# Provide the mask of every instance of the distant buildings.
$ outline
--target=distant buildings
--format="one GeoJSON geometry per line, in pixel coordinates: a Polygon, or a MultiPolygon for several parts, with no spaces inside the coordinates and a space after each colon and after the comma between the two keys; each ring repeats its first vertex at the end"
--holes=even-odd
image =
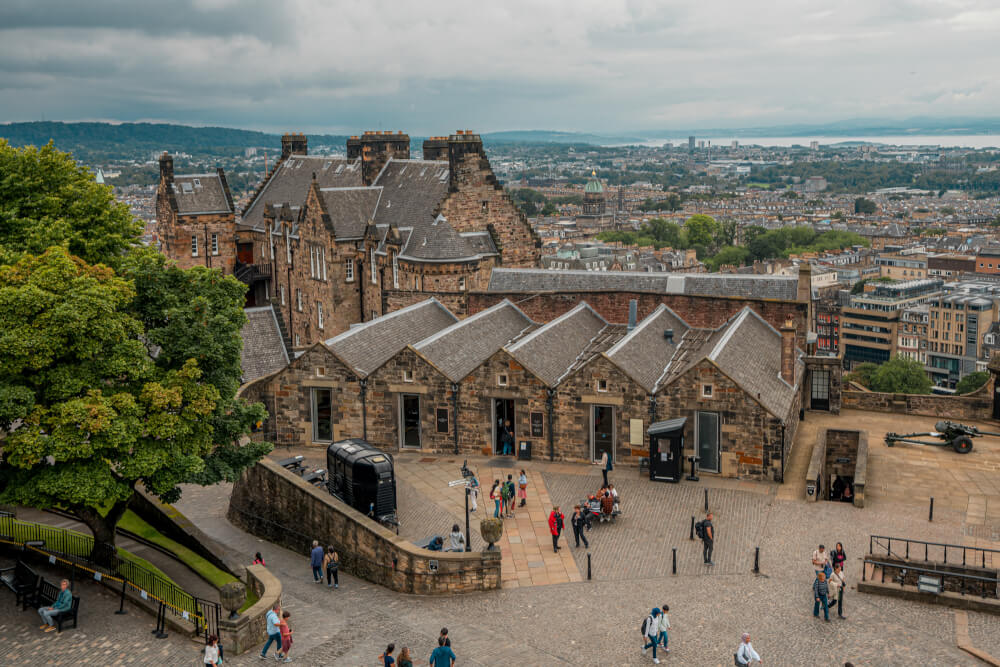
{"type": "Polygon", "coordinates": [[[868,284],[864,293],[850,297],[849,304],[842,309],[841,320],[840,348],[845,367],[849,369],[861,362],[883,363],[898,353],[899,324],[901,313],[906,309],[927,302],[941,291],[944,281],[923,279],[900,282],[868,284]]]}
{"type": "Polygon", "coordinates": [[[984,335],[998,319],[1000,299],[1000,284],[989,282],[958,282],[945,284],[942,293],[929,301],[929,315],[928,350],[926,364],[928,372],[938,385],[953,388],[962,377],[977,370],[985,370],[988,357],[984,349],[984,335]]]}

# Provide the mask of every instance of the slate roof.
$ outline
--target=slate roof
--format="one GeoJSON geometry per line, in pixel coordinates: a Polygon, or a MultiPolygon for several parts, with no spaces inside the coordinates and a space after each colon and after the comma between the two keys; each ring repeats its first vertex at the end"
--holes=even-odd
{"type": "Polygon", "coordinates": [[[335,239],[339,241],[359,239],[363,238],[367,223],[374,218],[375,210],[382,192],[382,187],[370,187],[322,188],[320,192],[326,211],[329,215],[334,229],[335,239]]]}
{"type": "Polygon", "coordinates": [[[578,306],[527,335],[506,349],[510,354],[534,373],[549,387],[555,387],[564,376],[596,354],[605,350],[624,335],[623,328],[610,325],[585,302],[581,302],[578,306]],[[595,348],[593,344],[602,341],[609,343],[602,349],[595,348]],[[609,334],[618,337],[609,340],[609,334]]]}
{"type": "Polygon", "coordinates": [[[289,357],[280,332],[275,314],[271,305],[266,307],[248,308],[244,310],[248,320],[241,329],[243,345],[241,357],[242,381],[246,383],[284,368],[289,362],[289,357]]]}
{"type": "Polygon", "coordinates": [[[266,203],[279,207],[285,203],[297,208],[304,205],[314,172],[320,188],[341,187],[356,187],[363,186],[360,159],[335,158],[324,156],[292,155],[281,163],[243,213],[242,224],[259,229],[267,229],[263,214],[266,203]]]}
{"type": "Polygon", "coordinates": [[[173,177],[172,192],[178,207],[178,213],[182,215],[228,213],[233,212],[220,177],[217,172],[216,173],[194,174],[178,175],[173,177]]]}
{"type": "Polygon", "coordinates": [[[659,379],[670,362],[684,335],[690,328],[688,324],[669,308],[661,304],[656,310],[640,322],[632,331],[627,333],[621,340],[605,353],[608,358],[649,392],[653,392],[659,379]],[[673,342],[668,342],[665,335],[666,330],[673,330],[673,342]]]}
{"type": "Polygon", "coordinates": [[[457,382],[463,379],[496,352],[539,326],[507,299],[498,304],[458,322],[417,343],[414,348],[446,375],[451,380],[457,382]]]}
{"type": "Polygon", "coordinates": [[[628,291],[709,296],[788,300],[796,300],[798,280],[797,276],[776,276],[686,273],[674,272],[636,272],[528,269],[498,269],[492,271],[488,291],[495,292],[588,291],[628,291]]]}
{"type": "Polygon", "coordinates": [[[449,170],[445,162],[437,161],[413,160],[399,160],[390,158],[373,184],[383,188],[383,194],[374,216],[377,224],[394,225],[399,228],[408,227],[418,228],[431,223],[435,220],[438,206],[447,194],[449,183],[449,170]]]}
{"type": "Polygon", "coordinates": [[[408,345],[414,344],[455,323],[458,319],[434,297],[365,323],[354,326],[348,330],[326,341],[328,347],[362,376],[370,374],[408,345]]]}
{"type": "MultiPolygon", "coordinates": [[[[747,306],[723,327],[724,335],[715,344],[708,357],[725,373],[774,416],[784,419],[797,390],[781,378],[781,334],[747,306]]],[[[804,366],[796,351],[795,374],[795,386],[800,382],[804,366]]]]}

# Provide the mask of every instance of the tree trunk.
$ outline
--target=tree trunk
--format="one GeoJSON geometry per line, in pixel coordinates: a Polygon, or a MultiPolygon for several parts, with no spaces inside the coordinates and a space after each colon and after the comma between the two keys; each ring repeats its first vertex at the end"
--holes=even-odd
{"type": "Polygon", "coordinates": [[[104,566],[113,566],[117,551],[115,546],[116,528],[117,524],[128,507],[128,501],[120,501],[111,507],[107,514],[103,516],[96,509],[89,507],[74,507],[74,512],[90,529],[94,538],[94,544],[90,556],[90,560],[97,564],[104,566]]]}

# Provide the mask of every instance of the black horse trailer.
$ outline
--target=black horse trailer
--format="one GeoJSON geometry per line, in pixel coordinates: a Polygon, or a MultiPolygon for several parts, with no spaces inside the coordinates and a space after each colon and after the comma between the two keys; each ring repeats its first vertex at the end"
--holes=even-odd
{"type": "Polygon", "coordinates": [[[396,488],[393,463],[390,455],[374,447],[362,439],[353,438],[332,443],[327,450],[328,476],[327,486],[330,493],[355,509],[383,523],[394,525],[396,521],[396,488]]]}

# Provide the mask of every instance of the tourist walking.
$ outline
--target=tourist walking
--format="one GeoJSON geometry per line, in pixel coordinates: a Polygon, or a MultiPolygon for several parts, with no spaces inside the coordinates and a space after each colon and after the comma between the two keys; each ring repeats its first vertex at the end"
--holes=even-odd
{"type": "Polygon", "coordinates": [[[446,637],[439,637],[438,646],[431,654],[429,660],[430,667],[452,667],[455,663],[456,657],[450,646],[445,645],[446,637]]]}
{"type": "Polygon", "coordinates": [[[841,542],[837,542],[834,550],[830,555],[831,562],[834,569],[839,564],[843,570],[846,566],[846,554],[841,542]]]}
{"type": "Polygon", "coordinates": [[[558,552],[559,548],[558,541],[564,526],[564,516],[560,511],[559,506],[554,506],[548,520],[551,535],[553,544],[554,552],[558,552]]]}
{"type": "Polygon", "coordinates": [[[608,480],[608,473],[613,470],[613,464],[608,452],[603,452],[601,457],[598,461],[594,461],[593,465],[599,465],[602,471],[604,487],[607,487],[609,483],[608,480]]]}
{"type": "Polygon", "coordinates": [[[453,524],[453,527],[449,537],[450,541],[449,548],[445,549],[445,551],[452,552],[461,552],[465,551],[466,543],[466,539],[463,533],[462,533],[458,524],[453,524]]]}
{"type": "Polygon", "coordinates": [[[813,591],[815,600],[813,615],[818,618],[819,614],[820,606],[822,606],[825,621],[829,622],[829,613],[828,609],[829,589],[825,573],[821,571],[817,573],[813,586],[813,591]]]}
{"type": "Polygon", "coordinates": [[[292,631],[289,625],[288,620],[291,612],[285,611],[282,614],[282,619],[279,625],[279,630],[281,638],[281,651],[284,662],[288,663],[292,661],[288,655],[291,649],[293,641],[292,638],[292,631]]]}
{"type": "Polygon", "coordinates": [[[397,667],[413,667],[413,663],[408,647],[403,647],[401,648],[397,662],[397,667]]]}
{"type": "Polygon", "coordinates": [[[444,639],[444,645],[451,648],[451,642],[449,636],[449,632],[447,627],[443,627],[440,631],[439,635],[439,639],[444,639]]]}
{"type": "Polygon", "coordinates": [[[60,591],[52,606],[41,607],[37,610],[44,624],[39,627],[46,632],[51,632],[56,629],[55,624],[54,617],[72,608],[72,593],[69,589],[69,580],[63,579],[60,583],[60,591]]]}
{"type": "Polygon", "coordinates": [[[823,572],[825,573],[830,561],[829,553],[821,543],[816,550],[815,549],[812,555],[812,564],[816,573],[823,572]]]}
{"type": "Polygon", "coordinates": [[[324,554],[324,550],[319,544],[318,540],[314,540],[312,544],[312,548],[310,557],[311,561],[311,565],[314,583],[322,583],[323,574],[322,573],[322,569],[324,554]]]}
{"type": "Polygon", "coordinates": [[[527,479],[525,470],[521,468],[518,480],[518,487],[519,507],[524,507],[526,504],[526,497],[527,479]]]}
{"type": "Polygon", "coordinates": [[[754,649],[751,642],[749,633],[743,633],[740,644],[736,652],[734,653],[735,663],[739,665],[749,665],[753,662],[757,662],[758,664],[762,664],[762,659],[754,649]]]}
{"type": "Polygon", "coordinates": [[[514,509],[515,487],[511,474],[508,474],[503,490],[503,495],[505,510],[505,516],[508,518],[514,518],[514,509]]]}
{"type": "Polygon", "coordinates": [[[267,657],[267,652],[272,643],[276,643],[276,653],[280,658],[281,648],[281,636],[279,627],[280,623],[280,604],[276,601],[272,606],[271,610],[266,614],[266,632],[268,638],[260,654],[262,659],[267,657]]]}
{"type": "Polygon", "coordinates": [[[579,505],[574,506],[574,512],[571,518],[571,523],[575,540],[575,547],[579,548],[581,540],[583,541],[585,548],[589,549],[589,544],[584,533],[584,529],[587,524],[587,519],[583,514],[579,505]]]}
{"type": "Polygon", "coordinates": [[[669,640],[668,632],[670,628],[670,624],[668,616],[669,608],[668,604],[663,604],[659,621],[659,631],[657,639],[664,652],[669,652],[670,650],[668,646],[669,640]]]}
{"type": "Polygon", "coordinates": [[[339,562],[339,557],[333,546],[331,545],[327,547],[327,552],[323,559],[323,567],[326,572],[327,586],[331,588],[331,579],[332,581],[332,588],[339,589],[339,580],[338,576],[339,562]]]}
{"type": "Polygon", "coordinates": [[[830,604],[837,603],[837,609],[838,617],[842,619],[846,617],[843,614],[843,598],[848,586],[844,572],[840,564],[836,564],[828,582],[831,596],[830,599],[830,604]]]}
{"type": "Polygon", "coordinates": [[[395,659],[391,656],[395,648],[394,644],[390,643],[386,648],[383,654],[379,656],[379,659],[382,663],[383,667],[390,667],[395,664],[395,659]]]}
{"type": "Polygon", "coordinates": [[[714,526],[712,522],[713,514],[708,512],[705,519],[701,522],[701,532],[700,536],[703,542],[703,557],[704,563],[709,565],[714,566],[713,555],[715,534],[714,531],[714,526]]]}
{"type": "Polygon", "coordinates": [[[220,649],[218,645],[218,637],[214,634],[209,636],[204,651],[203,663],[206,665],[217,665],[221,663],[220,649]]]}
{"type": "Polygon", "coordinates": [[[478,506],[477,501],[479,493],[479,483],[474,473],[468,480],[467,485],[468,487],[471,510],[473,512],[477,511],[478,506]]]}
{"type": "Polygon", "coordinates": [[[642,653],[645,657],[649,648],[653,649],[652,657],[654,664],[659,664],[659,660],[656,653],[658,643],[659,625],[659,619],[661,612],[659,608],[653,608],[651,613],[643,623],[642,627],[646,642],[642,649],[642,653]]]}
{"type": "Polygon", "coordinates": [[[500,485],[500,480],[496,479],[494,482],[489,495],[490,499],[494,501],[495,505],[494,514],[494,518],[499,518],[502,500],[500,485]]]}
{"type": "Polygon", "coordinates": [[[266,566],[266,564],[262,556],[261,552],[256,552],[255,556],[252,562],[253,565],[257,565],[266,566]]]}
{"type": "Polygon", "coordinates": [[[504,423],[501,436],[502,448],[503,455],[509,455],[513,454],[514,441],[514,437],[510,421],[506,420],[504,423]]]}

